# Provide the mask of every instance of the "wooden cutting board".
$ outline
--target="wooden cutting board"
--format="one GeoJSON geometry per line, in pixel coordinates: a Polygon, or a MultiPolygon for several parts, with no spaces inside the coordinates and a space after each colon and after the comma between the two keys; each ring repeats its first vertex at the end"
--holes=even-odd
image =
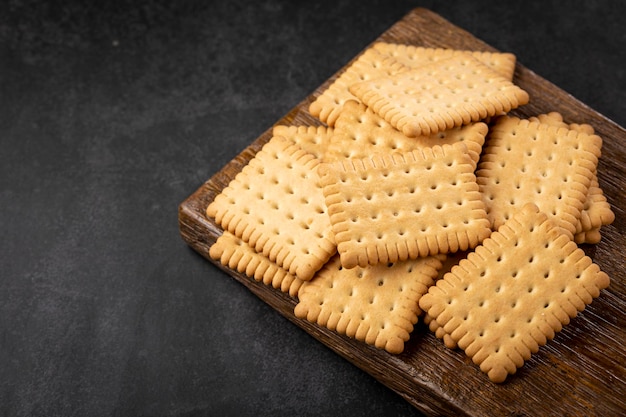
{"type": "MultiPolygon", "coordinates": [[[[214,198],[271,137],[271,128],[266,131],[183,202],[179,208],[179,226],[182,237],[191,247],[247,287],[260,298],[321,342],[396,392],[426,415],[509,416],[539,416],[548,412],[565,416],[616,416],[626,414],[626,268],[624,252],[626,169],[626,130],[593,110],[518,63],[513,81],[530,94],[531,102],[512,113],[524,117],[554,111],[560,112],[566,122],[583,122],[591,124],[604,141],[598,169],[599,182],[616,215],[613,225],[602,228],[603,238],[598,245],[584,245],[583,249],[612,279],[611,285],[585,310],[503,384],[493,384],[461,351],[448,349],[422,324],[417,325],[402,355],[392,355],[295,317],[293,311],[296,301],[284,294],[210,260],[207,251],[223,231],[204,215],[206,207],[214,198]]],[[[496,50],[433,12],[420,8],[412,11],[380,36],[377,40],[431,47],[492,51],[496,50]]],[[[308,112],[309,104],[344,70],[340,70],[275,124],[320,125],[308,112]]]]}

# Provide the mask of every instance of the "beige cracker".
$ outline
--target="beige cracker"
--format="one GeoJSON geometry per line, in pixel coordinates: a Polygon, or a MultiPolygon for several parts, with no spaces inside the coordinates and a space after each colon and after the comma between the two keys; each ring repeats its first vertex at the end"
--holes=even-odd
{"type": "Polygon", "coordinates": [[[595,174],[591,181],[588,193],[586,197],[576,229],[575,240],[579,243],[597,243],[601,240],[600,231],[602,226],[610,225],[615,220],[615,215],[602,190],[599,185],[598,180],[595,174]]]}
{"type": "Polygon", "coordinates": [[[347,268],[393,262],[441,253],[450,253],[474,247],[490,234],[489,224],[474,173],[474,166],[464,143],[460,142],[453,145],[434,146],[404,153],[376,154],[369,158],[351,159],[321,164],[318,170],[342,265],[347,268]]]}
{"type": "Polygon", "coordinates": [[[357,82],[385,76],[408,70],[408,68],[398,63],[395,59],[384,55],[372,48],[368,48],[340,74],[338,78],[313,101],[309,107],[309,112],[323,122],[332,127],[340,113],[343,105],[348,100],[355,100],[356,98],[349,90],[350,86],[357,82]]]}
{"type": "Polygon", "coordinates": [[[395,59],[400,63],[411,68],[416,68],[425,65],[438,62],[456,56],[469,54],[494,70],[512,82],[516,63],[515,54],[499,52],[489,52],[462,50],[458,50],[443,48],[432,48],[403,44],[381,42],[377,42],[372,47],[378,51],[395,59]]]}
{"type": "Polygon", "coordinates": [[[507,79],[469,55],[460,55],[449,59],[385,77],[364,81],[351,85],[349,89],[356,97],[396,128],[409,137],[428,135],[480,120],[512,110],[528,102],[529,98],[527,93],[507,79]]]}
{"type": "Polygon", "coordinates": [[[441,257],[428,257],[391,264],[384,264],[362,268],[358,267],[350,269],[343,268],[337,255],[313,278],[302,287],[294,312],[297,317],[316,323],[329,329],[395,354],[403,351],[420,313],[418,303],[420,298],[434,282],[441,264],[441,257]]]}
{"type": "Polygon", "coordinates": [[[246,243],[228,231],[224,231],[223,233],[210,248],[209,253],[211,258],[218,261],[223,265],[233,270],[243,273],[247,276],[257,281],[286,293],[295,298],[303,282],[261,254],[257,252],[246,243]]]}
{"type": "Polygon", "coordinates": [[[464,142],[475,165],[477,165],[488,128],[485,123],[479,122],[455,128],[429,136],[422,136],[415,138],[409,138],[389,124],[385,120],[363,104],[350,100],[345,103],[335,126],[334,134],[331,139],[328,148],[326,162],[343,158],[361,158],[369,156],[375,153],[407,152],[419,148],[445,144],[453,144],[457,142],[464,142]]]}
{"type": "Polygon", "coordinates": [[[502,382],[551,339],[581,311],[609,285],[609,277],[543,213],[534,204],[527,204],[447,274],[420,299],[420,306],[437,325],[443,327],[438,336],[447,335],[455,343],[495,382],[502,382]]]}
{"type": "MultiPolygon", "coordinates": [[[[599,184],[596,171],[594,171],[591,182],[581,213],[580,217],[577,222],[574,240],[578,243],[588,243],[593,244],[598,243],[601,239],[600,228],[610,224],[614,221],[615,216],[599,184]]],[[[546,114],[542,114],[528,119],[530,121],[536,121],[554,126],[573,130],[591,135],[595,133],[594,129],[591,125],[583,123],[582,124],[574,123],[568,124],[564,122],[561,114],[557,112],[551,112],[546,114]]]]}
{"type": "Polygon", "coordinates": [[[320,162],[313,155],[303,151],[300,147],[281,137],[275,136],[269,140],[255,156],[216,198],[207,208],[207,215],[225,230],[229,231],[246,242],[257,251],[302,280],[309,280],[336,251],[333,234],[324,202],[324,197],[315,170],[320,162]]]}
{"type": "Polygon", "coordinates": [[[328,148],[330,143],[330,139],[334,133],[333,129],[325,126],[305,126],[301,125],[297,126],[289,125],[277,125],[273,127],[273,136],[281,136],[291,141],[299,146],[304,150],[312,154],[320,160],[324,160],[328,148]]]}
{"type": "Polygon", "coordinates": [[[498,119],[496,123],[491,129],[477,173],[477,180],[486,203],[488,215],[494,229],[504,223],[514,212],[528,203],[535,203],[561,227],[572,240],[580,218],[600,153],[601,138],[597,136],[517,118],[505,116],[498,119]]]}

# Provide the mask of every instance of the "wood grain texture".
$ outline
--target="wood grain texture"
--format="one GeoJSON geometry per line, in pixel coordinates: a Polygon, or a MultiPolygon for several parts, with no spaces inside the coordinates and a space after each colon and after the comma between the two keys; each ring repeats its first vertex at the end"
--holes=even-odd
{"type": "MultiPolygon", "coordinates": [[[[597,299],[503,384],[493,384],[460,350],[449,350],[422,324],[417,325],[402,355],[392,355],[295,317],[293,311],[295,300],[282,293],[212,261],[276,310],[324,344],[395,391],[426,415],[492,416],[497,415],[534,416],[547,414],[581,416],[622,416],[626,409],[626,269],[624,253],[625,209],[626,130],[518,63],[513,81],[531,95],[530,103],[511,113],[524,117],[552,111],[559,111],[567,122],[583,122],[591,124],[603,139],[603,153],[598,166],[599,182],[616,215],[615,223],[602,229],[603,239],[598,245],[583,245],[586,252],[612,279],[610,287],[597,299]]],[[[206,207],[212,200],[271,137],[270,128],[182,203],[179,208],[179,224],[181,236],[193,248],[209,260],[208,249],[223,231],[204,215],[206,207]]],[[[433,47],[491,51],[495,49],[437,15],[425,9],[415,9],[381,35],[377,40],[433,47]]],[[[308,112],[309,104],[338,76],[338,72],[275,124],[320,125],[308,112]]]]}

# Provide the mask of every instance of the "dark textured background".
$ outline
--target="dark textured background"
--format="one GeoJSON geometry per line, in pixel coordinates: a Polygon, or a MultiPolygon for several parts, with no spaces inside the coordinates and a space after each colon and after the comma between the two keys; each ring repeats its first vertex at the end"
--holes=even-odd
{"type": "Polygon", "coordinates": [[[265,416],[420,415],[400,397],[278,315],[246,289],[188,248],[177,234],[177,206],[202,183],[386,29],[417,5],[429,8],[500,50],[516,53],[520,62],[618,123],[626,126],[625,81],[626,22],[621,1],[351,1],[175,1],[49,2],[18,0],[0,2],[0,416],[181,416],[210,415],[265,416]]]}

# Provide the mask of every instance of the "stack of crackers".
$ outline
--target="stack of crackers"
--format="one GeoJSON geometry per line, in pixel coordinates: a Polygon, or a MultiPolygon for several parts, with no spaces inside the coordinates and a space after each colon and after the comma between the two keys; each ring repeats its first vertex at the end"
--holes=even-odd
{"type": "Polygon", "coordinates": [[[551,112],[523,120],[509,113],[531,99],[513,80],[516,60],[513,54],[426,48],[381,42],[373,44],[348,66],[310,105],[310,113],[322,122],[317,126],[274,126],[272,138],[208,206],[207,213],[224,231],[210,250],[210,256],[230,268],[296,298],[295,315],[394,354],[402,353],[419,316],[448,348],[462,348],[493,382],[503,382],[609,285],[609,278],[577,245],[599,242],[602,228],[615,219],[598,183],[596,170],[602,142],[590,125],[565,122],[559,113],[551,112]]]}

